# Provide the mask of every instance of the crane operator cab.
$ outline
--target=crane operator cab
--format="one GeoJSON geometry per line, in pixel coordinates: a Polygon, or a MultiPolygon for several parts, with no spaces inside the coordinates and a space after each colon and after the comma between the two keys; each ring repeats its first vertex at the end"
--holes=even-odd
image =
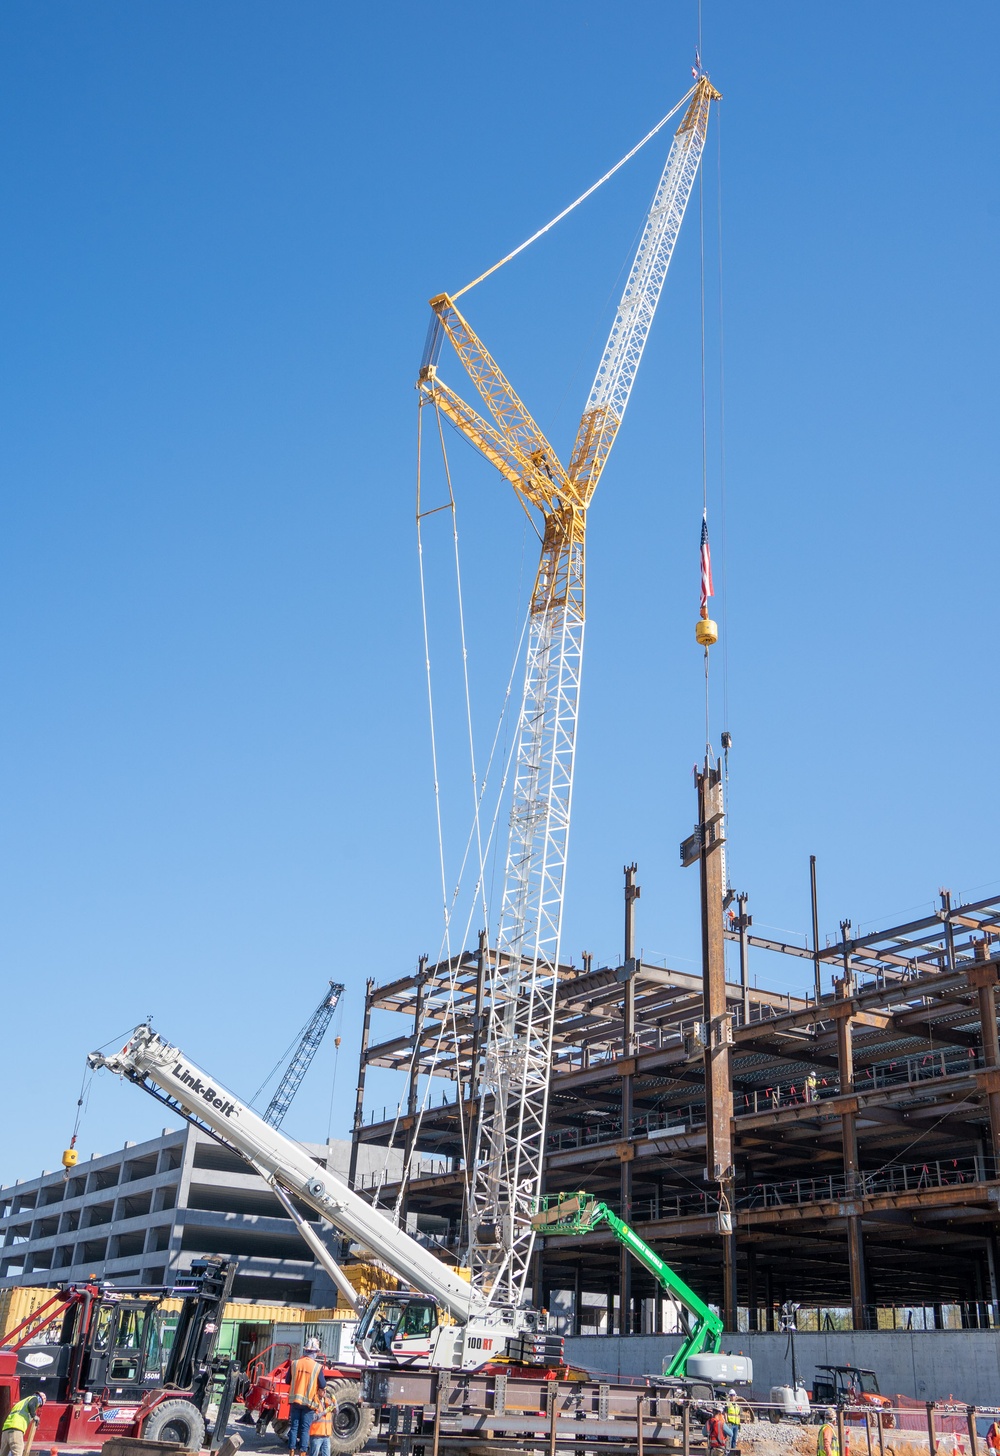
{"type": "Polygon", "coordinates": [[[437,1304],[426,1296],[396,1292],[380,1292],[373,1297],[360,1322],[354,1343],[364,1357],[375,1362],[410,1363],[417,1360],[426,1361],[431,1349],[432,1336],[440,1321],[437,1304]]]}

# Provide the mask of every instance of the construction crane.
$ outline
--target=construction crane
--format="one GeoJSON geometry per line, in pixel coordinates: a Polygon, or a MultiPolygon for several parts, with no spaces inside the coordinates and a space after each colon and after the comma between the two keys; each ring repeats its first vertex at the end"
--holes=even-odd
{"type": "Polygon", "coordinates": [[[722,98],[701,74],[674,138],[578,429],[568,466],[564,465],[481,340],[447,293],[431,299],[434,321],[418,380],[421,404],[432,403],[509,482],[527,509],[540,511],[543,521],[541,558],[532,594],[523,697],[519,720],[505,876],[489,1002],[491,1008],[468,1193],[469,1257],[475,1285],[501,1304],[523,1302],[534,1237],[531,1221],[540,1191],[561,932],[585,619],[585,537],[587,512],[622,421],[703,152],[711,103],[722,98]],[[440,378],[437,366],[444,337],[448,338],[491,419],[485,419],[440,378]]]}
{"type": "MultiPolygon", "coordinates": [[[[477,1368],[489,1355],[532,1354],[536,1337],[541,1338],[541,1354],[547,1354],[544,1314],[491,1305],[479,1290],[331,1172],[319,1166],[309,1151],[269,1124],[184,1053],[144,1024],[136,1027],[119,1053],[90,1053],[88,1063],[94,1069],[105,1068],[129,1080],[243,1158],[267,1182],[311,1252],[357,1314],[362,1312],[358,1294],[322,1240],[298,1208],[299,1203],[369,1250],[393,1274],[430,1298],[435,1312],[423,1341],[422,1357],[445,1368],[477,1368]],[[439,1323],[438,1310],[451,1317],[452,1324],[439,1323]]],[[[410,1295],[387,1292],[376,1295],[366,1308],[354,1342],[362,1358],[393,1357],[395,1342],[383,1350],[385,1324],[410,1301],[410,1295]]]]}
{"type": "Polygon", "coordinates": [[[295,1051],[263,1116],[264,1123],[276,1128],[280,1127],[291,1103],[311,1065],[328,1027],[345,988],[342,984],[330,981],[328,990],[305,1026],[295,1051]]]}

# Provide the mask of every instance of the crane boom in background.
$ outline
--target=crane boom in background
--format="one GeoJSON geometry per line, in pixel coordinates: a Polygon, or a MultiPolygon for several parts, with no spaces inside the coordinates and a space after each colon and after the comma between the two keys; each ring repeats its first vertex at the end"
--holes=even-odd
{"type": "Polygon", "coordinates": [[[263,1116],[263,1121],[273,1128],[279,1128],[310,1066],[321,1043],[345,988],[342,984],[330,981],[328,990],[305,1026],[295,1051],[263,1116]]]}

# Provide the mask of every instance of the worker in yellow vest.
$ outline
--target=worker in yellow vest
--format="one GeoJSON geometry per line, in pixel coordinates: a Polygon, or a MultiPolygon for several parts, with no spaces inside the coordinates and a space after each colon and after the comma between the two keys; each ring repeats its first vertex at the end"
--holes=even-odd
{"type": "Polygon", "coordinates": [[[839,1442],[837,1425],[829,1417],[831,1413],[827,1410],[824,1414],[824,1419],[819,1427],[817,1439],[817,1451],[816,1456],[840,1456],[839,1442]]]}
{"type": "Polygon", "coordinates": [[[23,1399],[14,1404],[4,1422],[0,1436],[0,1456],[22,1456],[26,1448],[30,1446],[38,1420],[38,1413],[46,1398],[44,1393],[39,1392],[23,1399]]]}
{"type": "Polygon", "coordinates": [[[320,1403],[320,1396],[326,1385],[321,1356],[321,1349],[318,1339],[313,1338],[307,1341],[302,1356],[291,1363],[290,1369],[288,1442],[290,1451],[298,1456],[307,1456],[312,1422],[320,1403]]]}
{"type": "Polygon", "coordinates": [[[320,1393],[320,1404],[310,1429],[309,1456],[330,1456],[330,1440],[333,1434],[333,1423],[337,1408],[337,1402],[332,1390],[329,1386],[320,1393]]]}
{"type": "Polygon", "coordinates": [[[725,1423],[730,1439],[730,1451],[736,1450],[740,1434],[741,1416],[740,1410],[735,1389],[730,1389],[727,1393],[725,1412],[725,1423]]]}

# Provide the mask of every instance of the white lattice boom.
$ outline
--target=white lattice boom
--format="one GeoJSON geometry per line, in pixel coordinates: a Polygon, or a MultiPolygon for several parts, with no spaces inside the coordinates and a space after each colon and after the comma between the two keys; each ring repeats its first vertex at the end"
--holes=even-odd
{"type": "Polygon", "coordinates": [[[488,422],[438,379],[433,344],[420,374],[421,403],[434,403],[544,518],[543,548],[533,593],[502,905],[488,1004],[489,1018],[482,1071],[475,1151],[469,1173],[469,1254],[475,1285],[495,1303],[523,1302],[534,1237],[530,1221],[540,1195],[571,805],[585,617],[585,535],[587,510],[625,410],[703,150],[710,104],[719,95],[702,76],[673,141],[566,469],[491,356],[447,294],[432,300],[432,308],[493,420],[488,422]]]}

